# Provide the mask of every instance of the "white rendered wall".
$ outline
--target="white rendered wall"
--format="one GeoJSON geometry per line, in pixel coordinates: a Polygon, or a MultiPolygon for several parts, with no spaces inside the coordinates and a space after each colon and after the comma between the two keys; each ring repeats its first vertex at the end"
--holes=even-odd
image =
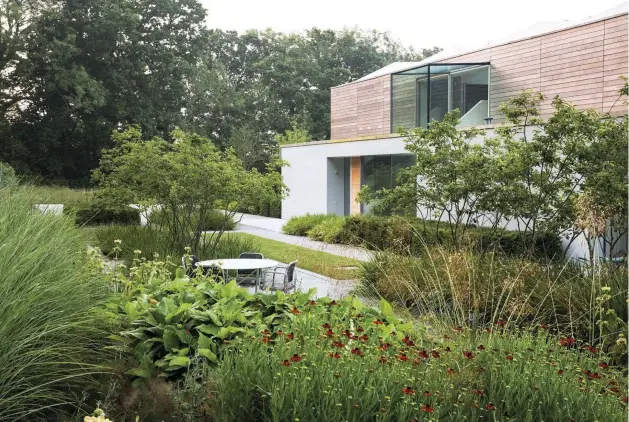
{"type": "Polygon", "coordinates": [[[281,158],[291,165],[282,168],[283,180],[289,190],[288,196],[282,201],[282,218],[287,219],[309,213],[327,213],[329,209],[336,209],[336,204],[328,204],[328,181],[338,180],[341,190],[343,186],[343,177],[328,177],[328,158],[373,155],[402,154],[407,152],[404,148],[405,144],[402,137],[333,143],[313,143],[281,147],[281,158]]]}

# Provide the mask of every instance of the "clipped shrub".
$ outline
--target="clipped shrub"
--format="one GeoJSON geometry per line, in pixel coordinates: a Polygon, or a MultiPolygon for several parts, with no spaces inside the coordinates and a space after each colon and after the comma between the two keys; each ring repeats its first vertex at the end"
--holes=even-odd
{"type": "Polygon", "coordinates": [[[339,243],[340,239],[340,235],[343,230],[345,223],[345,218],[340,216],[330,216],[307,231],[307,236],[312,239],[329,243],[339,243]]]}
{"type": "Polygon", "coordinates": [[[307,235],[308,231],[325,220],[334,216],[326,214],[307,214],[303,216],[295,217],[290,218],[288,222],[284,225],[282,229],[284,233],[292,235],[303,236],[307,235]]]}
{"type": "Polygon", "coordinates": [[[140,211],[132,208],[116,209],[103,207],[95,204],[85,206],[64,206],[64,214],[74,215],[75,223],[79,226],[94,226],[111,224],[132,225],[140,225],[140,211]]]}
{"type": "Polygon", "coordinates": [[[83,236],[67,216],[44,215],[31,209],[32,197],[21,190],[0,189],[0,263],[0,338],[0,421],[30,420],[56,420],[56,414],[75,411],[64,406],[77,403],[83,392],[89,390],[94,376],[104,370],[96,365],[104,358],[105,348],[102,343],[101,325],[94,311],[102,306],[107,297],[106,285],[88,263],[83,236]]]}

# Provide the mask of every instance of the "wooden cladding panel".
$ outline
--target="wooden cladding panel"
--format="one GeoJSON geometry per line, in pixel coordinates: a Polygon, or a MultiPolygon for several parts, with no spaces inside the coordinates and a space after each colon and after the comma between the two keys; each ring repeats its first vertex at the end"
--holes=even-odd
{"type": "MultiPolygon", "coordinates": [[[[627,108],[622,99],[618,100],[618,92],[623,83],[619,76],[628,74],[628,35],[629,25],[627,14],[560,31],[448,58],[435,63],[457,63],[491,62],[490,85],[490,113],[496,123],[505,120],[498,112],[499,104],[525,90],[541,91],[547,98],[541,106],[543,117],[548,117],[552,112],[552,99],[557,95],[583,109],[592,108],[600,112],[610,111],[616,115],[626,113],[627,108]]],[[[333,88],[331,124],[332,139],[371,135],[388,134],[391,128],[390,75],[333,88]]],[[[394,122],[414,121],[416,112],[415,80],[403,81],[398,77],[400,85],[394,87],[395,103],[394,122]]]]}
{"type": "Polygon", "coordinates": [[[390,74],[381,77],[332,88],[331,99],[331,139],[340,139],[360,136],[386,134],[390,133],[390,74]]]}
{"type": "Polygon", "coordinates": [[[350,214],[361,214],[361,209],[360,204],[357,200],[357,195],[361,188],[361,157],[351,157],[350,162],[350,214]]]}

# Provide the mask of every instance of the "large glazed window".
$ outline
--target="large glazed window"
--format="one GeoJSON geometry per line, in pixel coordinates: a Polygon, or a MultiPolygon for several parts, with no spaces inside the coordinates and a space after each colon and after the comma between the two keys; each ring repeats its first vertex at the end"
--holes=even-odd
{"type": "Polygon", "coordinates": [[[447,112],[458,109],[461,116],[460,126],[470,126],[484,124],[486,119],[489,115],[489,63],[477,63],[475,64],[431,64],[393,74],[391,78],[391,125],[392,132],[397,132],[400,127],[408,129],[416,127],[426,127],[430,121],[441,121],[447,112]]]}
{"type": "MultiPolygon", "coordinates": [[[[378,191],[384,189],[391,189],[397,186],[397,181],[399,173],[402,169],[412,166],[415,162],[415,156],[408,154],[397,154],[393,155],[363,156],[361,160],[362,177],[361,178],[361,186],[367,185],[373,191],[378,191]]],[[[362,205],[362,213],[368,213],[371,211],[369,205],[362,205]]]]}

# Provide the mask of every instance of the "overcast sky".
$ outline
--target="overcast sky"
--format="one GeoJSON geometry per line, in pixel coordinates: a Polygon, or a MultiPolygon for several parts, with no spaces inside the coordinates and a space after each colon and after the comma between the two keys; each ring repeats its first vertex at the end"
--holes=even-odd
{"type": "Polygon", "coordinates": [[[357,26],[361,28],[388,31],[396,38],[417,48],[437,46],[447,49],[462,49],[482,46],[492,42],[526,33],[526,29],[532,27],[544,30],[562,21],[577,21],[598,15],[622,4],[619,0],[527,0],[523,1],[495,0],[447,0],[434,1],[416,0],[364,1],[350,0],[200,0],[208,12],[208,27],[238,30],[271,28],[278,31],[291,32],[314,27],[336,29],[357,26]]]}

